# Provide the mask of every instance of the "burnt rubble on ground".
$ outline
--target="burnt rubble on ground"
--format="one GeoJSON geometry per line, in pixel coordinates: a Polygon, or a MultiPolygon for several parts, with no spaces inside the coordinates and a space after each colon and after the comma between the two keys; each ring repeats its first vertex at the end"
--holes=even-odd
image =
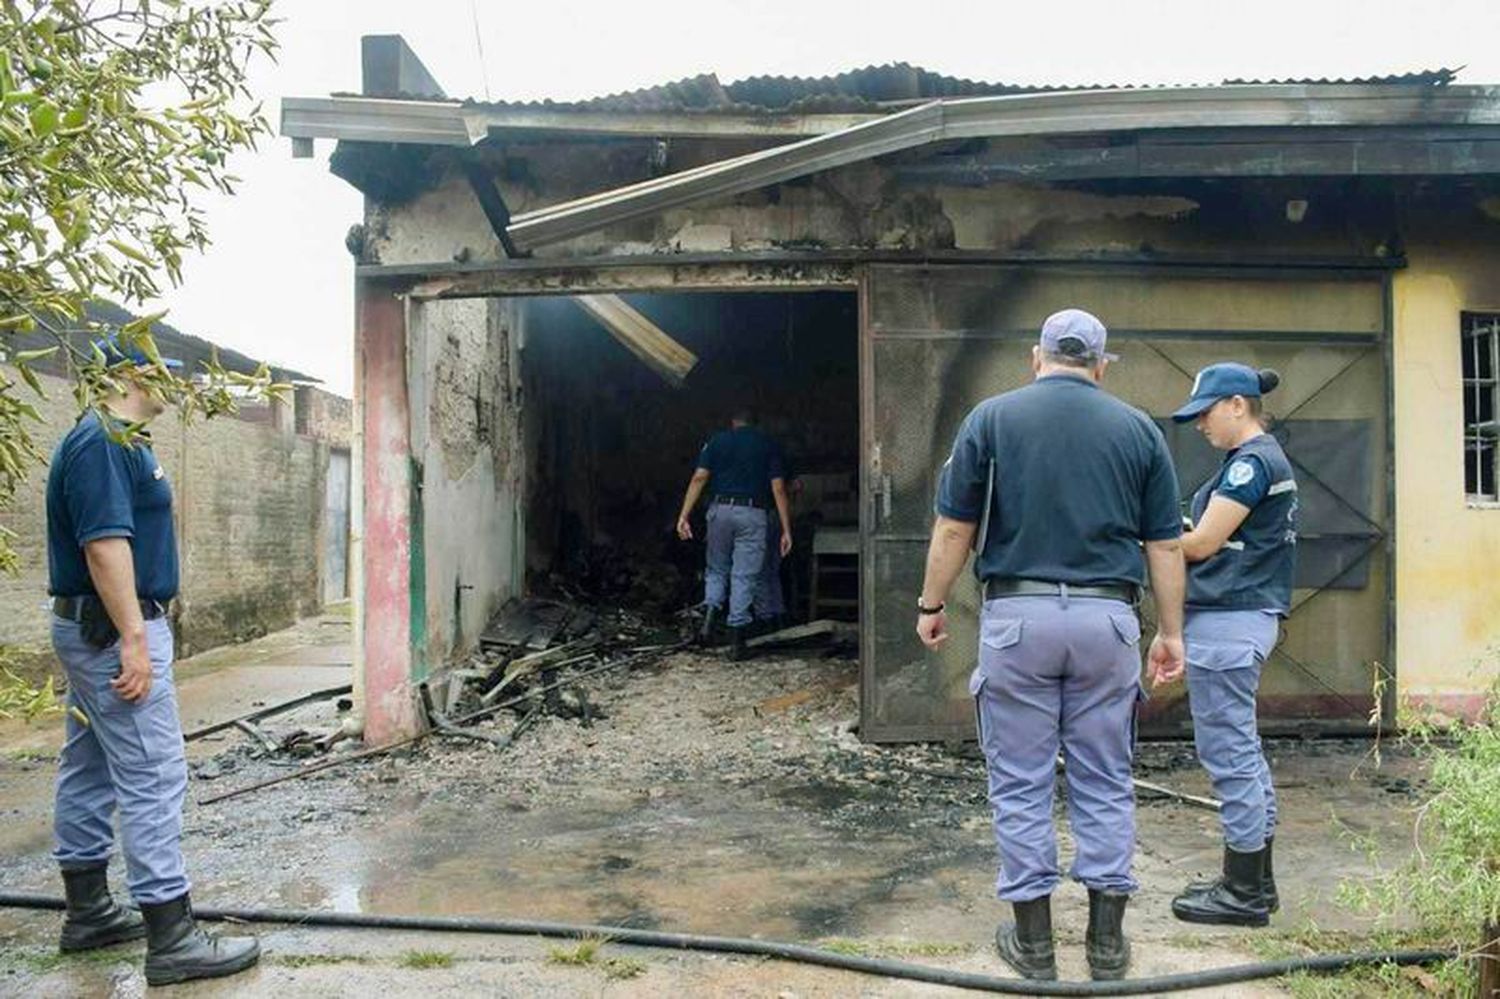
{"type": "MultiPolygon", "coordinates": [[[[319,765],[350,768],[306,775],[317,788],[340,782],[365,794],[414,793],[440,799],[501,792],[512,807],[527,808],[587,797],[595,789],[625,789],[648,801],[679,785],[709,783],[728,788],[774,787],[785,798],[851,823],[879,815],[905,815],[907,823],[954,827],[987,821],[985,769],[973,742],[873,745],[858,738],[858,666],[842,631],[794,632],[801,644],[769,649],[747,662],[729,662],[721,651],[691,644],[696,623],[691,616],[661,617],[552,599],[508,603],[490,622],[476,650],[422,687],[422,702],[430,727],[422,739],[386,750],[363,750],[348,736],[346,699],[316,701],[218,737],[235,740],[221,751],[192,765],[194,781],[260,787],[319,765]]],[[[1179,800],[1205,808],[1205,799],[1182,795],[1166,783],[1191,775],[1207,795],[1190,742],[1142,742],[1136,760],[1141,804],[1179,800]]],[[[1326,741],[1266,740],[1271,754],[1338,752],[1326,741]]],[[[323,814],[314,800],[297,814],[296,821],[314,821],[323,814]]],[[[1408,795],[1416,789],[1403,781],[1385,790],[1408,795]]]]}

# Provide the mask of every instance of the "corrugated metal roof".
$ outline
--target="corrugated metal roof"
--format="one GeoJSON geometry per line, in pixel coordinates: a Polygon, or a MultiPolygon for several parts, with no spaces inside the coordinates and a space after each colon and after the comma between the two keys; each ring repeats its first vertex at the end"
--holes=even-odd
{"type": "MultiPolygon", "coordinates": [[[[711,73],[645,88],[574,101],[537,100],[488,102],[472,100],[463,103],[474,107],[635,112],[662,111],[697,111],[803,113],[842,113],[867,111],[942,98],[1091,90],[1150,89],[1153,85],[1078,84],[1060,85],[1025,85],[971,80],[935,72],[900,62],[866,67],[825,77],[757,76],[724,85],[711,73]]],[[[1294,85],[1446,85],[1456,78],[1458,69],[1440,69],[1352,78],[1309,78],[1262,80],[1226,79],[1225,85],[1279,84],[1294,85]]]]}
{"type": "Polygon", "coordinates": [[[646,88],[575,101],[480,102],[466,101],[469,106],[507,108],[543,108],[551,110],[638,111],[699,111],[805,113],[845,113],[876,110],[893,105],[917,103],[945,97],[992,96],[1007,94],[1107,88],[1100,86],[1033,86],[972,80],[940,74],[904,62],[866,67],[824,77],[758,76],[723,85],[713,73],[646,88]]]}
{"type": "Polygon", "coordinates": [[[1345,78],[1295,78],[1273,79],[1235,79],[1223,81],[1225,85],[1382,85],[1399,84],[1440,86],[1452,83],[1463,67],[1453,69],[1443,68],[1380,76],[1345,78]]]}

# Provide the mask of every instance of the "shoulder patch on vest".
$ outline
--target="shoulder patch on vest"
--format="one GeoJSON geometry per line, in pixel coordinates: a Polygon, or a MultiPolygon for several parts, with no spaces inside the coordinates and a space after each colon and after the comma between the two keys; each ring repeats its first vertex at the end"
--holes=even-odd
{"type": "Polygon", "coordinates": [[[1255,477],[1255,469],[1252,463],[1246,460],[1237,460],[1230,465],[1225,477],[1227,484],[1232,487],[1238,487],[1248,483],[1255,477]]]}

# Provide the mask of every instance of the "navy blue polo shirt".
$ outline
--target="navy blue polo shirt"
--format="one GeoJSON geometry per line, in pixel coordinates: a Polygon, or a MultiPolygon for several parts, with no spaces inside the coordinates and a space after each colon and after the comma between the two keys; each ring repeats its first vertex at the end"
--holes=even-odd
{"type": "Polygon", "coordinates": [[[1067,375],[1052,375],[980,403],[965,420],[940,476],[935,507],[939,515],[976,524],[983,516],[988,478],[993,467],[995,491],[983,550],[976,557],[976,573],[982,578],[1023,578],[1080,585],[1145,584],[1145,569],[1140,542],[1172,539],[1181,536],[1179,494],[1174,468],[1162,432],[1148,416],[1100,389],[1094,382],[1067,375]]]}
{"type": "Polygon", "coordinates": [[[784,477],[784,460],[780,447],[771,437],[755,427],[745,426],[719,432],[712,437],[703,448],[698,459],[698,467],[707,470],[711,476],[708,489],[713,497],[729,497],[750,499],[768,507],[771,498],[770,485],[772,479],[784,477]]]}
{"type": "Polygon", "coordinates": [[[170,485],[148,442],[136,441],[129,447],[111,440],[98,415],[90,411],[63,439],[52,454],[46,497],[50,594],[60,596],[96,594],[82,547],[89,541],[117,537],[128,538],[133,556],[137,596],[166,602],[176,595],[180,583],[170,485]]]}

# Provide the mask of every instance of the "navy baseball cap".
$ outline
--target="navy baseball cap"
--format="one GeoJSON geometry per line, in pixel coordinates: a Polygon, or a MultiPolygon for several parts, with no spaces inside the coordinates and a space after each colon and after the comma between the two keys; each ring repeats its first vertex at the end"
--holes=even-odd
{"type": "MultiPolygon", "coordinates": [[[[107,364],[113,365],[128,361],[140,366],[148,366],[155,363],[140,346],[123,344],[117,336],[112,334],[92,344],[105,356],[107,364]]],[[[168,369],[176,370],[182,368],[183,364],[180,359],[161,357],[159,362],[168,369]]]]}
{"type": "Polygon", "coordinates": [[[1046,319],[1041,329],[1040,346],[1044,352],[1094,360],[1118,360],[1118,356],[1106,352],[1107,331],[1101,321],[1088,312],[1073,307],[1054,313],[1046,319]]]}
{"type": "Polygon", "coordinates": [[[1232,362],[1222,362],[1205,367],[1197,374],[1188,402],[1173,413],[1173,419],[1178,422],[1187,422],[1194,419],[1222,399],[1238,395],[1248,398],[1259,398],[1262,394],[1261,381],[1259,372],[1243,364],[1232,362]]]}

